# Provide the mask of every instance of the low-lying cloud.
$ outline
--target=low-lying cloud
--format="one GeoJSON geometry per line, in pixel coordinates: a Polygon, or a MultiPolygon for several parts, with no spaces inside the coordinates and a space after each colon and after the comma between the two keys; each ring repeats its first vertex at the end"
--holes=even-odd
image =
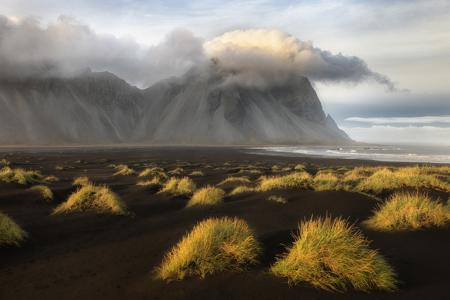
{"type": "Polygon", "coordinates": [[[365,61],[355,56],[345,56],[340,53],[336,55],[313,46],[312,42],[303,42],[285,32],[277,30],[253,29],[249,30],[236,30],[215,38],[204,46],[209,57],[217,58],[222,68],[233,72],[233,80],[240,82],[259,84],[275,81],[283,81],[290,77],[297,75],[307,76],[314,81],[337,82],[347,82],[356,84],[369,81],[383,85],[387,90],[392,91],[396,90],[395,84],[387,77],[371,70],[365,61]]]}
{"type": "Polygon", "coordinates": [[[355,56],[336,55],[313,46],[312,42],[303,42],[283,31],[258,29],[232,31],[215,38],[205,44],[202,38],[185,29],[176,29],[168,33],[160,44],[150,47],[140,46],[132,36],[117,37],[113,35],[97,33],[86,25],[71,17],[61,16],[57,21],[44,26],[35,18],[16,20],[0,15],[0,78],[23,78],[29,76],[71,76],[79,70],[88,67],[95,71],[109,71],[131,83],[140,87],[146,87],[162,79],[172,76],[180,76],[193,67],[215,66],[211,69],[218,70],[227,77],[227,82],[261,86],[284,82],[293,76],[307,76],[313,81],[357,84],[363,82],[372,82],[384,86],[386,90],[395,91],[397,87],[389,78],[370,69],[365,61],[355,56]]]}

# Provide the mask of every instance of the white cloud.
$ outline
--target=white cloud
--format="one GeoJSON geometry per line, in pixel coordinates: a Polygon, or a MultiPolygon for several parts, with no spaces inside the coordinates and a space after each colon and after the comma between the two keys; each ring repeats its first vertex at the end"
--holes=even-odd
{"type": "Polygon", "coordinates": [[[378,83],[390,91],[396,91],[395,84],[386,76],[372,71],[364,60],[358,57],[332,53],[313,46],[312,41],[304,42],[285,32],[278,30],[256,29],[230,31],[205,43],[205,49],[210,58],[217,59],[219,67],[231,74],[232,81],[253,85],[265,85],[283,82],[298,75],[307,76],[314,81],[333,82],[339,83],[344,82],[356,84],[365,82],[378,83]]]}
{"type": "Polygon", "coordinates": [[[361,122],[365,123],[380,124],[420,124],[443,123],[450,123],[450,115],[446,115],[444,116],[433,116],[411,117],[381,117],[369,118],[353,117],[345,119],[345,121],[361,122]]]}
{"type": "Polygon", "coordinates": [[[402,127],[396,127],[384,125],[374,125],[369,128],[354,127],[354,128],[341,127],[351,138],[359,142],[392,145],[431,145],[450,146],[450,128],[445,128],[429,126],[418,127],[414,126],[402,127]]]}

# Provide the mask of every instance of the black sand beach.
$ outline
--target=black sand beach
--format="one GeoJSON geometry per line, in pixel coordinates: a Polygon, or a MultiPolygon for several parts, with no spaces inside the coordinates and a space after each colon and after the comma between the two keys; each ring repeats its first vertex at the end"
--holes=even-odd
{"type": "MultiPolygon", "coordinates": [[[[1,149],[12,168],[36,169],[46,176],[54,175],[62,180],[48,184],[56,198],[52,203],[41,199],[25,185],[0,182],[0,211],[8,215],[31,235],[20,247],[0,247],[0,299],[415,299],[448,299],[450,276],[450,229],[426,229],[414,232],[393,233],[377,232],[364,227],[360,223],[371,215],[379,202],[371,197],[345,191],[275,190],[268,192],[250,192],[225,197],[225,204],[185,208],[188,199],[164,193],[157,194],[159,188],[155,186],[136,186],[137,182],[143,180],[135,175],[113,175],[116,171],[108,165],[126,164],[138,172],[144,170],[143,164],[153,163],[168,171],[183,165],[184,175],[193,179],[198,188],[208,185],[215,185],[240,170],[242,165],[253,165],[262,168],[267,175],[272,175],[271,166],[293,166],[303,163],[309,173],[314,174],[323,168],[369,166],[407,166],[412,164],[356,160],[297,157],[282,157],[248,154],[240,148],[187,147],[105,148],[28,149],[1,149]],[[268,268],[293,240],[291,233],[297,231],[299,222],[313,216],[342,217],[355,224],[371,242],[371,247],[378,250],[396,270],[401,284],[397,293],[375,291],[368,293],[351,290],[333,293],[306,286],[289,286],[286,279],[269,274],[268,268]],[[207,276],[203,279],[192,277],[179,281],[154,280],[154,269],[161,263],[164,256],[195,224],[210,217],[239,217],[247,222],[264,248],[262,264],[243,273],[227,272],[207,276]],[[132,217],[92,212],[71,213],[64,215],[50,215],[54,207],[66,200],[78,188],[71,183],[78,176],[86,176],[97,184],[105,184],[118,194],[136,216],[132,217]],[[282,204],[266,200],[269,195],[284,196],[290,204],[282,204]],[[206,176],[189,176],[191,172],[201,170],[206,176]]],[[[433,198],[448,201],[448,193],[432,190],[423,190],[433,198]]],[[[237,186],[234,182],[221,186],[227,193],[237,186]]],[[[263,174],[241,173],[254,181],[263,174]]],[[[387,198],[394,191],[388,191],[380,197],[387,198]]]]}

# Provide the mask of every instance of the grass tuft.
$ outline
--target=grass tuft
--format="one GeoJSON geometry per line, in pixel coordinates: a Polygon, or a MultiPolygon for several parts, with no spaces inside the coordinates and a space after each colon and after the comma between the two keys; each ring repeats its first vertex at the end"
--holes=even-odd
{"type": "Polygon", "coordinates": [[[339,183],[339,178],[334,172],[326,171],[319,171],[315,176],[313,181],[313,185],[314,189],[318,191],[325,190],[332,190],[337,189],[338,181],[339,183]]]}
{"type": "Polygon", "coordinates": [[[438,202],[431,201],[428,196],[417,192],[416,194],[406,193],[395,193],[383,204],[379,206],[373,217],[362,223],[373,229],[383,231],[396,231],[417,230],[422,228],[435,227],[443,227],[450,223],[450,206],[444,206],[438,202]]]}
{"type": "Polygon", "coordinates": [[[0,162],[0,164],[6,165],[6,166],[10,165],[10,162],[8,160],[4,159],[3,158],[0,162]]]}
{"type": "Polygon", "coordinates": [[[267,200],[272,201],[274,201],[280,203],[287,204],[289,203],[286,198],[279,196],[272,195],[268,197],[267,200]]]}
{"type": "Polygon", "coordinates": [[[242,271],[246,269],[251,265],[259,264],[259,257],[262,252],[260,245],[253,235],[252,231],[245,221],[235,218],[224,217],[220,219],[212,218],[203,221],[199,223],[176,245],[172,249],[165,257],[161,265],[156,268],[157,275],[156,278],[170,281],[173,280],[181,280],[187,276],[200,275],[203,279],[206,275],[228,270],[235,271],[242,271]]]}
{"type": "Polygon", "coordinates": [[[188,175],[192,176],[205,176],[205,174],[201,171],[194,171],[190,174],[188,175]]]}
{"type": "Polygon", "coordinates": [[[275,176],[267,177],[263,176],[260,181],[260,185],[259,189],[264,192],[264,191],[268,191],[274,189],[285,189],[289,188],[302,189],[310,189],[311,175],[304,172],[296,172],[288,175],[280,176],[275,176]]]}
{"type": "Polygon", "coordinates": [[[450,190],[450,183],[442,179],[442,169],[438,168],[405,167],[405,168],[394,169],[390,168],[379,168],[369,177],[360,181],[356,186],[356,190],[366,192],[370,192],[375,194],[379,194],[386,190],[405,187],[422,188],[431,188],[438,189],[449,192],[450,190]]]}
{"type": "Polygon", "coordinates": [[[80,188],[70,196],[67,201],[55,208],[52,214],[56,214],[80,211],[95,210],[99,212],[111,212],[118,215],[130,215],[125,204],[118,195],[113,192],[106,186],[98,186],[88,183],[80,188]]]}
{"type": "Polygon", "coordinates": [[[142,186],[153,185],[153,184],[156,185],[160,185],[162,186],[163,184],[158,177],[155,177],[151,180],[143,181],[139,181],[136,185],[142,186]]]}
{"type": "Polygon", "coordinates": [[[340,218],[332,220],[328,216],[324,219],[320,218],[315,220],[305,221],[301,223],[298,236],[294,236],[295,240],[293,244],[283,256],[271,267],[270,271],[275,275],[288,278],[289,284],[297,285],[303,282],[328,291],[343,291],[350,287],[362,291],[368,291],[372,289],[377,289],[392,292],[397,291],[397,282],[396,275],[390,266],[378,252],[369,248],[369,243],[365,237],[351,225],[340,218]]]}
{"type": "Polygon", "coordinates": [[[82,176],[84,177],[79,177],[75,178],[72,184],[72,185],[76,185],[85,186],[91,184],[92,184],[89,180],[87,176],[82,176]]]}
{"type": "Polygon", "coordinates": [[[44,177],[37,171],[26,171],[22,169],[19,168],[14,170],[8,167],[4,167],[0,172],[0,181],[3,181],[8,183],[13,182],[26,185],[27,184],[35,184],[40,183],[40,180],[44,177]]]}
{"type": "Polygon", "coordinates": [[[117,171],[114,175],[132,175],[137,173],[132,169],[125,165],[122,164],[117,166],[114,168],[118,169],[118,173],[117,171]]]}
{"type": "Polygon", "coordinates": [[[245,186],[240,186],[238,187],[237,187],[232,191],[229,194],[230,196],[242,193],[249,192],[258,192],[259,190],[258,188],[245,186]]]}
{"type": "Polygon", "coordinates": [[[44,178],[45,183],[46,182],[56,182],[61,180],[57,177],[53,175],[51,175],[44,178]]]}
{"type": "Polygon", "coordinates": [[[143,171],[141,173],[139,176],[139,177],[148,176],[150,175],[158,178],[162,180],[163,179],[165,180],[169,178],[164,172],[164,169],[159,167],[155,167],[151,168],[147,168],[143,171]]]}
{"type": "Polygon", "coordinates": [[[171,174],[176,175],[184,173],[184,170],[181,168],[177,168],[171,171],[168,172],[171,174]]]}
{"type": "Polygon", "coordinates": [[[222,190],[222,189],[210,186],[201,189],[195,192],[191,199],[190,200],[187,204],[186,208],[189,207],[196,205],[201,205],[218,204],[223,203],[223,198],[225,195],[225,191],[222,190]]]}
{"type": "Polygon", "coordinates": [[[172,177],[164,184],[163,188],[157,193],[168,192],[176,196],[189,197],[191,197],[197,189],[193,181],[188,177],[184,177],[181,179],[173,177],[172,177]]]}
{"type": "Polygon", "coordinates": [[[29,237],[29,234],[25,231],[10,218],[6,215],[0,212],[0,246],[9,245],[20,246],[20,242],[24,240],[29,237]]]}
{"type": "Polygon", "coordinates": [[[247,176],[244,176],[240,177],[229,177],[218,184],[217,185],[217,186],[222,185],[228,182],[235,182],[246,183],[251,184],[253,182],[247,176]]]}
{"type": "Polygon", "coordinates": [[[39,192],[42,197],[43,198],[48,201],[53,201],[54,199],[53,193],[52,192],[50,188],[44,185],[37,185],[32,187],[28,190],[35,190],[39,192]]]}

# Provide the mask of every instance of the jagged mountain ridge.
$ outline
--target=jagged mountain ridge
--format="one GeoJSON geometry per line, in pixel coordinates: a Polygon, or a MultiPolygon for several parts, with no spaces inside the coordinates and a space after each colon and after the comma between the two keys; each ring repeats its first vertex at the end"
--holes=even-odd
{"type": "Polygon", "coordinates": [[[0,81],[0,144],[103,144],[126,143],[195,144],[277,144],[343,142],[350,140],[334,128],[323,112],[320,101],[307,78],[303,77],[294,78],[286,84],[265,89],[246,87],[235,84],[224,85],[223,76],[216,74],[205,76],[193,70],[181,77],[165,79],[144,90],[133,87],[113,74],[106,72],[97,73],[87,70],[78,76],[66,79],[54,78],[0,81]]]}

